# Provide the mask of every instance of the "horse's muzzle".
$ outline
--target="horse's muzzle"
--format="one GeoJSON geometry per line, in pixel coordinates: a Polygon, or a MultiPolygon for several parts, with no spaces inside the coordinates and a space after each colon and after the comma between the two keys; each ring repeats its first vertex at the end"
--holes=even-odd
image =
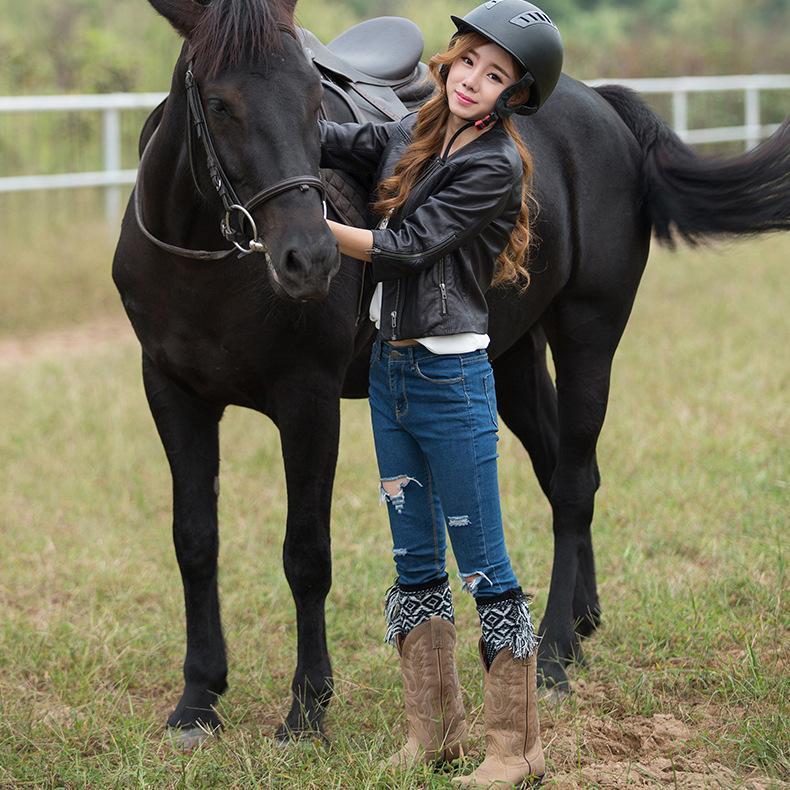
{"type": "Polygon", "coordinates": [[[328,295],[332,278],[340,267],[340,256],[336,245],[314,245],[314,251],[304,247],[294,247],[286,248],[278,259],[268,259],[268,270],[275,292],[283,298],[299,301],[319,301],[325,299],[328,295]]]}

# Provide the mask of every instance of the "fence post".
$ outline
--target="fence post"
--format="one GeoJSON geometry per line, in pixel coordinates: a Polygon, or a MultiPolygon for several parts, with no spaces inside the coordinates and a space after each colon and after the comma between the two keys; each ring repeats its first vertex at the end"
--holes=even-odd
{"type": "Polygon", "coordinates": [[[686,91],[682,89],[673,89],[672,94],[673,126],[674,130],[682,140],[686,140],[688,128],[688,95],[686,91]]]}
{"type": "Polygon", "coordinates": [[[745,119],[746,133],[745,150],[747,151],[756,146],[759,142],[761,138],[760,113],[759,89],[754,87],[745,88],[745,119]]]}
{"type": "MultiPolygon", "coordinates": [[[[118,172],[121,168],[121,136],[120,111],[116,108],[108,108],[103,111],[102,121],[103,135],[103,167],[105,172],[118,172]]],[[[114,229],[120,216],[121,196],[120,186],[105,187],[105,217],[110,228],[114,229]]]]}

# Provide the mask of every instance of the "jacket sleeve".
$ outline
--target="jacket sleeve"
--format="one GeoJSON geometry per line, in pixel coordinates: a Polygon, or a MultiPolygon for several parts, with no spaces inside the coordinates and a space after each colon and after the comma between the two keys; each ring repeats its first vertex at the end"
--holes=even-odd
{"type": "Polygon", "coordinates": [[[380,123],[340,123],[318,120],[321,145],[321,167],[332,168],[354,172],[362,171],[365,176],[372,177],[378,165],[385,147],[398,122],[380,123]]]}
{"type": "Polygon", "coordinates": [[[373,242],[370,250],[372,279],[376,282],[400,278],[430,267],[440,258],[455,250],[478,234],[505,209],[515,188],[520,198],[521,174],[507,156],[494,160],[468,160],[447,185],[431,196],[402,221],[398,229],[373,229],[373,242]]]}

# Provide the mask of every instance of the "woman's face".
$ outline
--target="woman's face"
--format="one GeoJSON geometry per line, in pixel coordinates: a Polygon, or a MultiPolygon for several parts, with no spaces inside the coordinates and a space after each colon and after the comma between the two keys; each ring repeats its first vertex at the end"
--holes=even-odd
{"type": "Polygon", "coordinates": [[[451,64],[446,81],[449,109],[451,113],[465,121],[481,118],[491,112],[501,92],[516,81],[520,75],[516,71],[515,64],[510,54],[494,43],[487,43],[476,46],[460,56],[451,64]]]}

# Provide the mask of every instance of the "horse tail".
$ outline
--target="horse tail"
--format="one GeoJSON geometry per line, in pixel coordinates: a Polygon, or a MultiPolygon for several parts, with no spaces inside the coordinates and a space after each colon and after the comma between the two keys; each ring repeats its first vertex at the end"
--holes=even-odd
{"type": "Polygon", "coordinates": [[[617,85],[607,85],[595,89],[613,108],[635,136],[643,152],[643,185],[644,203],[658,240],[672,247],[678,235],[693,246],[711,237],[750,234],[790,229],[790,121],[786,120],[772,136],[751,151],[731,158],[705,158],[698,155],[678,137],[664,121],[632,90],[617,85]]]}

